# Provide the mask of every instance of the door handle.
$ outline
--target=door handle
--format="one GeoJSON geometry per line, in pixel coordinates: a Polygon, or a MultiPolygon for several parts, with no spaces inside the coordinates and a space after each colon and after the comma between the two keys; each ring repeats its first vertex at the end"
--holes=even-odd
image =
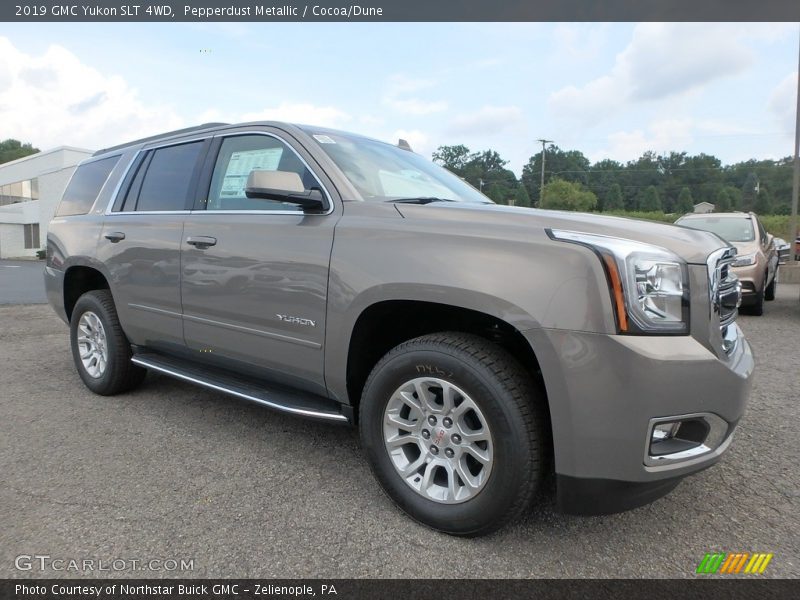
{"type": "Polygon", "coordinates": [[[186,239],[186,243],[194,246],[198,249],[205,249],[212,246],[216,245],[217,241],[216,238],[208,236],[191,236],[186,239]]]}
{"type": "Polygon", "coordinates": [[[113,243],[117,243],[125,238],[125,233],[121,232],[111,232],[104,235],[104,237],[113,243]]]}

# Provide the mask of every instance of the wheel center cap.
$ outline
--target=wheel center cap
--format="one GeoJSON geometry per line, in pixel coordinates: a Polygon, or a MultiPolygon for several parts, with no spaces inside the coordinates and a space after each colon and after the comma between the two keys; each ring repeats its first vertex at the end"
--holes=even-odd
{"type": "Polygon", "coordinates": [[[432,437],[432,443],[438,446],[445,437],[445,432],[444,428],[440,428],[435,431],[432,437]]]}

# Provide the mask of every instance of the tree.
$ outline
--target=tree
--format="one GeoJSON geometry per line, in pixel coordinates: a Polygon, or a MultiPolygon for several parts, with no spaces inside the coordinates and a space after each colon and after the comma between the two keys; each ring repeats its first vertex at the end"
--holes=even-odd
{"type": "Polygon", "coordinates": [[[690,189],[687,187],[683,187],[680,192],[675,208],[675,212],[682,214],[693,212],[694,203],[690,189]]]}
{"type": "Polygon", "coordinates": [[[440,146],[432,155],[432,160],[438,164],[444,167],[460,176],[463,176],[463,170],[469,162],[473,156],[468,147],[461,145],[453,146],[440,146]]]}
{"type": "Polygon", "coordinates": [[[611,185],[603,203],[603,211],[620,210],[624,209],[623,199],[621,189],[619,184],[615,183],[611,185]]]}
{"type": "Polygon", "coordinates": [[[728,192],[726,188],[723,188],[718,191],[716,198],[715,207],[716,212],[730,212],[731,208],[731,199],[728,192]]]}
{"type": "Polygon", "coordinates": [[[756,202],[756,189],[758,185],[758,179],[755,173],[749,172],[741,188],[741,208],[746,211],[753,210],[756,202]]]}
{"type": "Polygon", "coordinates": [[[651,185],[646,188],[643,193],[639,203],[639,209],[646,212],[652,212],[661,211],[662,209],[661,201],[657,190],[655,186],[651,185]]]}
{"type": "Polygon", "coordinates": [[[498,184],[494,183],[489,186],[486,191],[486,195],[496,203],[499,204],[509,204],[504,194],[502,188],[498,184]]]}
{"type": "Polygon", "coordinates": [[[772,213],[772,197],[768,188],[764,185],[762,185],[758,194],[757,195],[752,211],[759,215],[767,215],[772,213]]]}
{"type": "Polygon", "coordinates": [[[521,183],[519,183],[515,194],[514,201],[514,206],[531,207],[531,202],[530,197],[527,191],[525,186],[521,183]]]}
{"type": "Polygon", "coordinates": [[[19,141],[15,139],[6,139],[0,143],[0,164],[15,160],[40,152],[38,148],[33,147],[30,143],[23,144],[19,141]]]}
{"type": "Polygon", "coordinates": [[[597,203],[597,199],[594,193],[584,189],[581,184],[559,179],[554,179],[544,187],[542,200],[539,208],[555,209],[587,212],[593,209],[597,203]]]}
{"type": "MultiPolygon", "coordinates": [[[[578,182],[586,184],[588,175],[591,165],[589,159],[584,156],[582,152],[575,150],[564,151],[552,144],[546,151],[545,160],[545,183],[554,177],[569,181],[578,182]]],[[[530,197],[540,199],[542,156],[541,151],[529,158],[528,163],[523,166],[521,178],[527,189],[530,197]]]]}

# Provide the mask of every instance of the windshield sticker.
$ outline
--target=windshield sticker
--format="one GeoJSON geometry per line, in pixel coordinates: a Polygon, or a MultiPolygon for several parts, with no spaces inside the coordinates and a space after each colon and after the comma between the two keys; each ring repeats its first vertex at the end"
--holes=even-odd
{"type": "Polygon", "coordinates": [[[320,143],[325,144],[336,144],[335,140],[334,140],[330,137],[328,135],[318,134],[314,134],[313,136],[315,140],[316,140],[320,143]]]}

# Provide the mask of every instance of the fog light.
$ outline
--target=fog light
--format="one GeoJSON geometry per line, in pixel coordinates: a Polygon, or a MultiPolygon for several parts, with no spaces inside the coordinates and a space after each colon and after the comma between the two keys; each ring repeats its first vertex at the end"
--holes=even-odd
{"type": "Polygon", "coordinates": [[[719,447],[725,439],[728,429],[728,423],[716,415],[704,413],[651,421],[645,464],[653,465],[676,461],[687,460],[712,451],[719,447]]]}

